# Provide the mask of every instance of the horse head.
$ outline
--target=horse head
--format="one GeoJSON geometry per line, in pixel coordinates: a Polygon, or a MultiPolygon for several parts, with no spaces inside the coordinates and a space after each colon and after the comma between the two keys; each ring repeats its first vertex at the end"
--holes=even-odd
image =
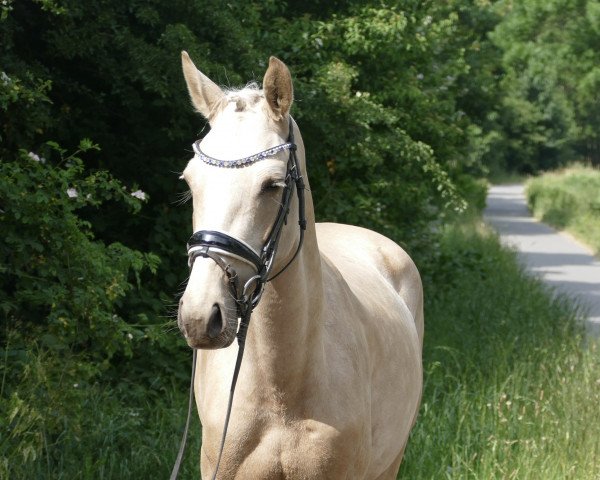
{"type": "Polygon", "coordinates": [[[260,292],[272,270],[277,271],[284,267],[299,246],[298,229],[284,227],[288,212],[294,218],[300,214],[298,199],[290,193],[295,160],[293,126],[289,113],[293,98],[292,80],[288,68],[277,58],[271,57],[263,81],[263,90],[252,85],[240,90],[224,91],[197,69],[186,52],[182,52],[183,71],[193,106],[210,122],[210,132],[194,145],[195,155],[188,163],[182,176],[189,186],[193,201],[192,225],[194,234],[188,244],[191,272],[185,291],[179,303],[178,324],[189,345],[194,348],[214,349],[229,346],[235,337],[242,298],[260,297],[260,292]],[[274,243],[276,254],[268,258],[267,246],[273,243],[273,231],[278,222],[282,224],[274,243]],[[287,209],[281,206],[287,198],[287,209]]]}

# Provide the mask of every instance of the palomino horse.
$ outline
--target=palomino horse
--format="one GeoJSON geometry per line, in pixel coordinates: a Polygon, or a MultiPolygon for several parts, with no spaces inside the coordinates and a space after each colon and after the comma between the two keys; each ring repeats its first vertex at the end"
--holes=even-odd
{"type": "MultiPolygon", "coordinates": [[[[186,52],[182,52],[183,70],[193,105],[210,122],[211,130],[195,147],[196,154],[182,173],[193,195],[193,238],[201,238],[203,256],[190,253],[191,275],[179,306],[178,323],[190,347],[199,349],[194,382],[196,402],[202,424],[201,472],[208,479],[216,467],[237,348],[229,347],[237,333],[239,310],[229,268],[235,268],[235,282],[252,291],[260,266],[254,260],[273,237],[274,223],[280,224],[269,280],[253,313],[219,472],[219,479],[395,479],[420,402],[422,383],[423,302],[420,275],[408,255],[391,240],[363,228],[333,223],[315,224],[312,199],[307,179],[304,147],[298,127],[289,116],[293,95],[291,75],[284,63],[272,56],[263,81],[263,91],[254,86],[226,93],[197,69],[186,52]],[[306,228],[304,233],[295,220],[303,217],[302,206],[288,179],[294,173],[304,175],[306,228]],[[287,222],[275,222],[283,216],[282,199],[289,203],[287,222]],[[212,253],[207,253],[210,238],[217,239],[212,253]]],[[[253,291],[256,302],[261,295],[253,291]]]]}

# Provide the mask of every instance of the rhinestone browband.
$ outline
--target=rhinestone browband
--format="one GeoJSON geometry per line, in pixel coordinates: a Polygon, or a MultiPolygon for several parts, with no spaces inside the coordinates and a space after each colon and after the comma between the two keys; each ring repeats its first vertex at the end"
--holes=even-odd
{"type": "Polygon", "coordinates": [[[257,161],[265,159],[274,155],[284,150],[295,148],[294,143],[284,143],[250,156],[234,160],[222,160],[211,157],[203,153],[200,148],[200,139],[193,144],[193,149],[195,153],[195,156],[199,157],[202,161],[208,164],[220,167],[231,168],[240,168],[251,164],[257,161]]]}

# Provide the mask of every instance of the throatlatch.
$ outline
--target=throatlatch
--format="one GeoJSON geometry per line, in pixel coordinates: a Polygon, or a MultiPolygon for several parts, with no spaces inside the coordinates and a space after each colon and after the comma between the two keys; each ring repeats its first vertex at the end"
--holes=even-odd
{"type": "MultiPolygon", "coordinates": [[[[225,168],[242,168],[269,157],[284,150],[289,150],[285,183],[279,210],[272,228],[260,253],[255,251],[250,245],[223,232],[206,230],[195,232],[187,242],[188,265],[191,270],[197,257],[211,258],[226,274],[230,291],[237,304],[237,316],[240,321],[236,336],[238,341],[238,352],[230,389],[230,393],[218,459],[212,479],[216,479],[224,447],[232,406],[235,389],[244,352],[246,335],[250,322],[252,312],[260,300],[266,283],[283,273],[295,259],[302,248],[306,226],[304,192],[305,186],[296,155],[297,146],[294,142],[293,121],[289,116],[289,133],[287,142],[251,156],[236,160],[219,160],[208,156],[200,150],[200,141],[195,142],[193,146],[197,158],[210,165],[225,168]],[[279,272],[270,276],[274,263],[279,241],[283,227],[287,222],[293,190],[295,184],[298,199],[299,229],[300,233],[297,247],[293,256],[279,272]],[[227,258],[235,259],[251,265],[256,273],[242,287],[236,271],[227,258]]],[[[191,412],[196,359],[196,351],[194,348],[191,386],[187,419],[177,459],[171,474],[170,480],[177,478],[185,447],[191,412]]]]}

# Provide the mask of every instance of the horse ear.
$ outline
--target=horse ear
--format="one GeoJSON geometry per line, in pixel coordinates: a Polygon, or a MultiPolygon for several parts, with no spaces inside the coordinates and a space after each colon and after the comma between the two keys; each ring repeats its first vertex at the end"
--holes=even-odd
{"type": "Polygon", "coordinates": [[[272,55],[269,60],[269,65],[263,80],[263,88],[266,100],[274,118],[278,120],[282,119],[289,111],[293,100],[293,88],[291,75],[287,66],[282,61],[272,55]]]}
{"type": "Polygon", "coordinates": [[[197,111],[210,121],[218,111],[225,97],[224,91],[211,80],[197,69],[186,51],[181,52],[183,72],[192,103],[197,111]]]}

